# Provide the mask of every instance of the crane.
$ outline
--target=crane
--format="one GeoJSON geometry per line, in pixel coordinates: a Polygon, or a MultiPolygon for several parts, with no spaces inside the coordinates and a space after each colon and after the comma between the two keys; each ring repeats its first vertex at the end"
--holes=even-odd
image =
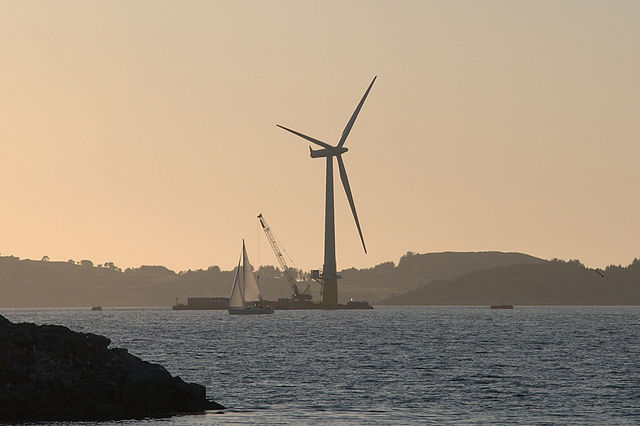
{"type": "Polygon", "coordinates": [[[296,280],[292,274],[279,247],[275,238],[272,233],[263,216],[259,213],[258,218],[267,238],[282,269],[283,273],[288,281],[293,292],[292,300],[309,300],[313,297],[308,293],[309,289],[308,285],[304,292],[300,292],[296,283],[296,280]]]}

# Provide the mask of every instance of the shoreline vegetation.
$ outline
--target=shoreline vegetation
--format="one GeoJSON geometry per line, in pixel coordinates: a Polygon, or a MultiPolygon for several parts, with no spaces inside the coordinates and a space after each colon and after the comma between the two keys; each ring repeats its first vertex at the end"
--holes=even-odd
{"type": "MultiPolygon", "coordinates": [[[[515,305],[640,305],[640,259],[636,259],[628,266],[609,266],[598,272],[583,265],[577,260],[546,260],[520,253],[493,252],[450,252],[421,254],[408,252],[400,258],[398,263],[386,262],[371,268],[342,270],[339,285],[340,301],[365,300],[377,305],[490,305],[502,302],[515,305]]],[[[170,306],[189,297],[228,297],[235,270],[223,271],[217,265],[204,269],[175,272],[163,266],[144,266],[123,270],[110,262],[98,266],[88,260],[59,262],[49,260],[46,255],[40,261],[0,255],[0,308],[89,307],[93,306],[128,307],[170,306]]],[[[257,271],[264,296],[268,301],[290,296],[291,290],[281,271],[273,266],[261,266],[257,271]]],[[[314,298],[318,299],[319,285],[314,283],[311,288],[314,298]]],[[[303,271],[292,271],[299,277],[308,278],[303,271]]]]}

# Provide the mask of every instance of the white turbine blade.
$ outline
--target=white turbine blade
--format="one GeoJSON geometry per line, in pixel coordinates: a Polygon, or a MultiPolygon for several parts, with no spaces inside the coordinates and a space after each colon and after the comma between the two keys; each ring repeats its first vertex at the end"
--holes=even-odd
{"type": "Polygon", "coordinates": [[[375,76],[369,86],[349,121],[344,129],[340,140],[337,147],[341,147],[345,142],[353,126],[358,115],[369,92],[371,88],[377,77],[375,76]]]}
{"type": "Polygon", "coordinates": [[[313,143],[329,149],[333,149],[334,148],[330,145],[326,143],[313,138],[305,135],[299,132],[292,130],[280,125],[276,126],[279,127],[300,137],[309,141],[313,143]]]}
{"type": "Polygon", "coordinates": [[[362,242],[363,248],[365,253],[367,253],[366,247],[357,214],[350,187],[344,164],[341,155],[338,155],[337,157],[340,175],[346,195],[348,199],[355,221],[362,242]]]}

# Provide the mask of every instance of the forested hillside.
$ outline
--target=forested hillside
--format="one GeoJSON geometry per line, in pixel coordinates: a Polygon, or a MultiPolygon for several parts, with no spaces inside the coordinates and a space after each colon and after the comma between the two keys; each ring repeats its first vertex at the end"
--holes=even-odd
{"type": "MultiPolygon", "coordinates": [[[[190,297],[213,297],[228,296],[235,271],[222,271],[218,266],[192,271],[174,272],[162,266],[144,266],[122,270],[111,262],[96,266],[90,260],[59,262],[49,261],[46,257],[39,261],[7,256],[0,258],[0,307],[63,307],[99,305],[108,306],[169,306],[190,297]]],[[[366,269],[349,269],[342,271],[343,278],[339,282],[340,300],[367,300],[374,303],[395,293],[408,291],[435,279],[448,279],[469,271],[523,263],[538,263],[543,261],[534,257],[517,253],[484,252],[472,253],[441,253],[415,254],[410,252],[400,258],[397,266],[391,261],[366,269]]],[[[258,271],[259,281],[264,297],[271,300],[290,296],[291,290],[280,270],[271,266],[261,266],[258,271]]],[[[320,285],[311,283],[311,292],[317,301],[320,297],[320,285]]]]}
{"type": "Polygon", "coordinates": [[[568,262],[557,260],[540,263],[514,265],[470,272],[449,280],[434,280],[406,293],[394,295],[378,303],[394,305],[486,305],[506,303],[516,305],[640,305],[640,259],[635,259],[628,267],[610,266],[605,269],[602,276],[592,269],[587,268],[576,260],[568,262]]]}

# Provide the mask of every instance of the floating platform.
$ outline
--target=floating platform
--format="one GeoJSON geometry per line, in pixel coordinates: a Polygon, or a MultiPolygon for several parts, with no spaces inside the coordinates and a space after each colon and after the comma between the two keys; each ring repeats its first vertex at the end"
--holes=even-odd
{"type": "MultiPolygon", "coordinates": [[[[346,304],[331,305],[327,305],[317,302],[306,300],[294,300],[285,298],[281,298],[276,301],[263,301],[275,310],[331,310],[354,309],[374,309],[367,301],[351,301],[346,304]]],[[[227,310],[228,306],[229,298],[215,297],[217,298],[187,298],[187,304],[178,303],[171,308],[174,310],[227,310]]]]}
{"type": "Polygon", "coordinates": [[[330,310],[353,309],[374,309],[367,301],[351,301],[346,304],[330,305],[326,305],[322,303],[305,300],[277,299],[279,300],[275,302],[265,302],[272,306],[274,310],[330,310]]]}

